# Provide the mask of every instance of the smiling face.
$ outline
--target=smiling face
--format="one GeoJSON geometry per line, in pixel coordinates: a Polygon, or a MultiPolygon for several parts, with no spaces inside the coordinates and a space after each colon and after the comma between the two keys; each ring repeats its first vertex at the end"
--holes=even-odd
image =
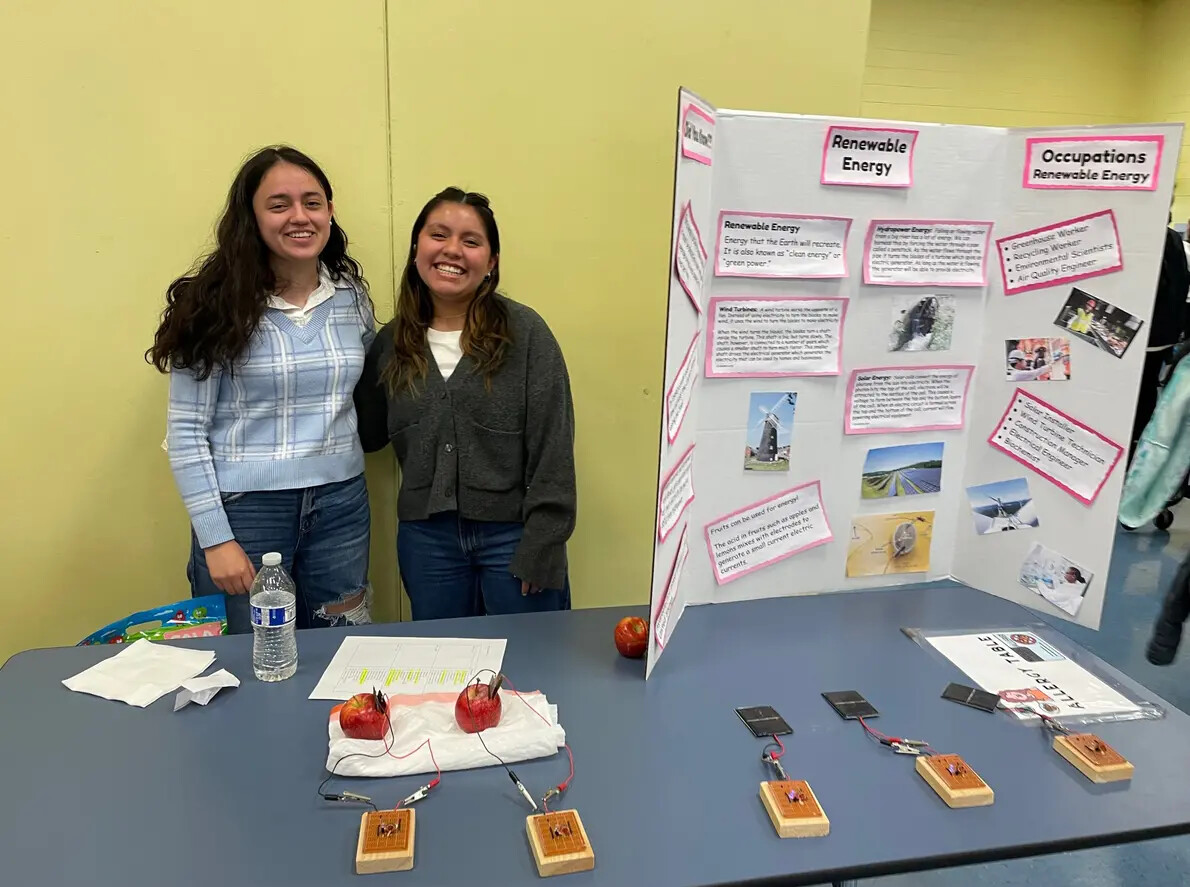
{"type": "Polygon", "coordinates": [[[415,264],[418,274],[437,300],[465,304],[471,300],[486,276],[495,266],[498,257],[494,255],[481,218],[474,208],[463,203],[445,202],[440,204],[429,213],[417,239],[415,264]]]}
{"type": "Polygon", "coordinates": [[[316,261],[327,243],[331,228],[332,206],[319,182],[311,173],[299,166],[282,161],[273,165],[262,178],[253,198],[253,209],[261,238],[275,259],[287,264],[303,264],[316,261]]]}

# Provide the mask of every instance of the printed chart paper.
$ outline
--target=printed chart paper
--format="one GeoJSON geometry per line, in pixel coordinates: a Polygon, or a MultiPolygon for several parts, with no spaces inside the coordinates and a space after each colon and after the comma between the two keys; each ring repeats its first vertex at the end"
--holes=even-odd
{"type": "Polygon", "coordinates": [[[680,539],[678,548],[654,622],[654,637],[659,648],[663,648],[668,641],[670,627],[681,615],[686,603],[681,597],[680,587],[682,575],[689,551],[687,530],[684,526],[680,539]],[[677,617],[673,615],[677,610],[677,617]]]}
{"type": "Polygon", "coordinates": [[[698,362],[696,351],[700,334],[696,332],[691,341],[686,353],[674,379],[667,390],[665,399],[667,438],[671,446],[677,438],[690,405],[695,382],[697,378],[698,362]]]}
{"type": "Polygon", "coordinates": [[[851,223],[851,218],[721,211],[718,222],[715,275],[721,276],[800,278],[841,278],[847,276],[846,246],[851,223]]]}
{"type": "Polygon", "coordinates": [[[1059,285],[1121,270],[1123,261],[1115,214],[1111,209],[1095,213],[1002,238],[997,241],[998,253],[1006,295],[1059,285]]]}
{"type": "Polygon", "coordinates": [[[682,117],[682,156],[709,166],[713,163],[715,119],[711,113],[694,103],[690,103],[685,107],[682,117]]]}
{"type": "Polygon", "coordinates": [[[704,270],[708,256],[694,217],[691,202],[687,201],[679,217],[677,244],[675,252],[675,271],[680,284],[698,313],[702,313],[702,297],[704,270]]]}
{"type": "Polygon", "coordinates": [[[981,287],[987,283],[986,260],[993,222],[979,221],[919,220],[872,220],[866,235],[864,253],[864,283],[869,285],[981,287]]]}
{"type": "Polygon", "coordinates": [[[821,498],[820,483],[816,481],[789,490],[734,512],[706,526],[705,533],[716,581],[721,585],[810,548],[828,542],[833,538],[821,498]]]}
{"type": "Polygon", "coordinates": [[[1039,711],[1052,717],[1116,714],[1140,711],[1138,706],[1031,631],[1018,631],[1003,633],[972,633],[926,637],[927,641],[984,690],[998,694],[1016,717],[1032,719],[1034,715],[1016,711],[1018,707],[1039,711]]]}
{"type": "Polygon", "coordinates": [[[919,130],[832,126],[828,130],[823,152],[821,183],[825,185],[848,185],[890,187],[910,187],[913,183],[913,154],[919,130]]]}
{"type": "Polygon", "coordinates": [[[967,393],[974,367],[968,365],[901,367],[878,367],[853,370],[848,384],[845,409],[845,430],[846,434],[923,430],[945,430],[963,428],[966,409],[967,393]]]}
{"type": "Polygon", "coordinates": [[[480,670],[500,671],[506,644],[504,639],[373,637],[345,637],[308,699],[346,700],[356,693],[368,692],[374,687],[390,695],[419,695],[425,693],[458,693],[480,670]]]}
{"type": "Polygon", "coordinates": [[[1026,159],[1023,184],[1025,188],[1048,189],[1120,190],[1156,190],[1165,136],[1158,135],[1031,138],[1026,140],[1026,159]]]}
{"type": "Polygon", "coordinates": [[[1123,452],[1123,448],[1082,423],[1022,389],[1018,388],[988,442],[994,447],[1052,482],[1085,504],[1092,504],[1123,452]]]}
{"type": "Polygon", "coordinates": [[[813,298],[775,297],[715,297],[710,300],[705,373],[706,377],[770,377],[812,375],[836,375],[840,372],[842,327],[848,300],[840,297],[813,298]]]}
{"type": "Polygon", "coordinates": [[[659,539],[663,542],[676,527],[682,516],[695,497],[693,481],[694,446],[692,443],[663,482],[661,489],[658,529],[659,539]]]}

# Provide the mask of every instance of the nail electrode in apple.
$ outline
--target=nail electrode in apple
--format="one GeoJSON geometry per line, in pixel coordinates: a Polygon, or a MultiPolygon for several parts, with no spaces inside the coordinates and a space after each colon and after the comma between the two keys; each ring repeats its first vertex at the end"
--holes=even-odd
{"type": "MultiPolygon", "coordinates": [[[[538,808],[537,803],[516,775],[501,758],[489,749],[482,735],[483,730],[497,726],[503,713],[498,690],[506,682],[510,690],[539,718],[549,725],[549,721],[528,703],[505,676],[490,669],[482,669],[473,676],[456,701],[455,715],[457,723],[464,732],[473,733],[478,737],[485,751],[501,764],[520,793],[536,813],[538,808]],[[486,672],[493,674],[491,680],[486,684],[479,682],[479,675],[486,672]]],[[[574,759],[569,744],[564,743],[569,759],[569,774],[567,779],[548,790],[542,798],[541,806],[548,814],[550,798],[561,796],[574,778],[574,759]]]]}

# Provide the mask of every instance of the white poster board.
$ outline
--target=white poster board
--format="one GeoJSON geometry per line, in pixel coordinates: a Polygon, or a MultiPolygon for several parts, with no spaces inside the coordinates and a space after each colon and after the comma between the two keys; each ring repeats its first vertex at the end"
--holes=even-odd
{"type": "Polygon", "coordinates": [[[675,635],[684,607],[706,603],[906,584],[951,577],[1047,613],[1097,628],[1116,524],[1117,511],[1182,128],[1180,124],[1023,130],[721,110],[683,89],[679,96],[657,513],[651,607],[655,635],[660,616],[663,642],[649,644],[647,675],[675,635]]]}

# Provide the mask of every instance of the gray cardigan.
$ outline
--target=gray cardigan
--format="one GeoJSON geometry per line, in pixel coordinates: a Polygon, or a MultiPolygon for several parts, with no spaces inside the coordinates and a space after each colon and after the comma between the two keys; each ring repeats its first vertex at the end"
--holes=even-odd
{"type": "Polygon", "coordinates": [[[387,395],[379,373],[392,354],[392,320],[381,329],[368,351],[361,379],[355,393],[361,442],[366,452],[378,451],[391,442],[401,468],[398,520],[419,520],[437,512],[456,511],[466,519],[523,522],[523,536],[511,563],[510,572],[524,581],[548,589],[561,588],[567,575],[566,545],[577,520],[574,454],[574,414],[568,375],[561,349],[544,320],[533,309],[498,295],[508,314],[512,341],[488,388],[470,356],[464,354],[450,378],[444,381],[427,343],[425,351],[429,371],[412,392],[387,395]]]}

